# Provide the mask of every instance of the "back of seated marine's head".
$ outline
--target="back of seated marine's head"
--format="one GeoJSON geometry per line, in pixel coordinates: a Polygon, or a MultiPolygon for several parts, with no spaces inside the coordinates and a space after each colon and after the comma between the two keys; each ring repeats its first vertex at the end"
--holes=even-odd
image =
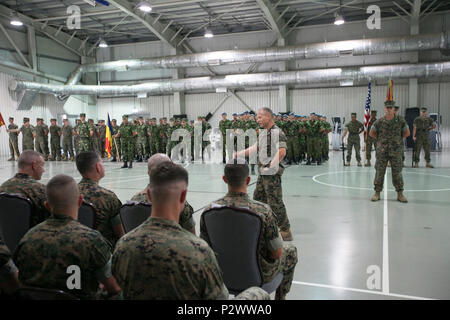
{"type": "Polygon", "coordinates": [[[150,176],[150,171],[158,165],[165,162],[172,162],[172,160],[165,154],[161,153],[157,153],[150,157],[148,161],[148,173],[150,176]]]}
{"type": "Polygon", "coordinates": [[[76,165],[78,170],[83,177],[93,174],[101,178],[104,176],[104,169],[102,165],[102,161],[100,157],[97,153],[93,152],[82,152],[76,156],[76,165]]]}
{"type": "Polygon", "coordinates": [[[228,161],[225,167],[224,172],[224,180],[229,186],[233,188],[238,187],[242,187],[248,185],[249,181],[249,167],[246,161],[241,161],[244,159],[233,159],[228,161]]]}
{"type": "Polygon", "coordinates": [[[71,216],[75,219],[79,207],[81,204],[82,199],[80,196],[79,190],[76,181],[72,177],[65,175],[61,174],[55,176],[47,183],[46,188],[46,194],[47,200],[45,204],[46,208],[53,214],[57,214],[71,216]]]}

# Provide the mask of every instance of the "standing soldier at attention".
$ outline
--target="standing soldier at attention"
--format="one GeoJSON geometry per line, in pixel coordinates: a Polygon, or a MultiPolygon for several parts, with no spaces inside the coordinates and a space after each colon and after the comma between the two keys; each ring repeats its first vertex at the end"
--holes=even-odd
{"type": "Polygon", "coordinates": [[[289,116],[288,121],[285,126],[285,130],[282,130],[285,132],[287,139],[287,160],[286,164],[288,165],[293,164],[298,165],[300,154],[298,139],[299,128],[298,123],[295,119],[295,114],[290,112],[289,116]]]}
{"type": "Polygon", "coordinates": [[[46,152],[45,139],[47,133],[46,128],[43,123],[43,119],[39,118],[37,118],[37,124],[35,128],[35,147],[36,151],[40,153],[44,157],[44,161],[48,161],[48,153],[46,152]]]}
{"type": "Polygon", "coordinates": [[[225,165],[226,161],[226,153],[228,149],[229,154],[229,158],[232,154],[230,148],[227,148],[227,130],[231,129],[231,125],[232,125],[231,121],[227,119],[227,113],[223,111],[222,116],[222,120],[219,121],[219,129],[222,135],[222,148],[223,162],[225,165]]]}
{"type": "Polygon", "coordinates": [[[116,162],[117,160],[117,155],[118,153],[120,158],[121,156],[121,148],[120,139],[117,137],[116,136],[118,132],[119,128],[118,124],[117,126],[117,121],[116,119],[112,119],[111,123],[113,130],[111,133],[113,141],[112,142],[112,152],[113,160],[112,158],[111,162],[116,162]],[[116,147],[117,145],[117,149],[116,147]]]}
{"type": "Polygon", "coordinates": [[[50,160],[53,161],[58,160],[56,161],[61,161],[61,138],[62,132],[61,127],[59,127],[56,123],[57,119],[51,119],[50,133],[51,137],[50,141],[51,149],[51,155],[50,160]]]}
{"type": "Polygon", "coordinates": [[[171,156],[171,152],[175,144],[176,143],[171,140],[172,133],[178,128],[175,123],[175,119],[174,118],[170,118],[169,120],[168,133],[168,139],[167,150],[167,154],[170,158],[171,156]]]}
{"type": "Polygon", "coordinates": [[[77,128],[77,134],[79,137],[79,147],[77,153],[77,155],[82,152],[87,152],[91,151],[90,143],[90,139],[93,135],[94,133],[94,129],[86,120],[86,114],[81,112],[80,117],[80,122],[77,128]]]}
{"type": "Polygon", "coordinates": [[[371,165],[371,161],[370,163],[371,158],[372,146],[374,150],[376,146],[376,140],[369,135],[371,128],[376,121],[377,119],[377,111],[372,109],[371,113],[371,117],[369,120],[367,131],[367,134],[365,138],[366,148],[366,161],[365,165],[366,167],[370,167],[371,165]]]}
{"type": "Polygon", "coordinates": [[[161,121],[159,135],[160,139],[159,150],[160,153],[166,153],[167,149],[168,133],[168,129],[167,118],[165,117],[159,120],[161,121]]]}
{"type": "Polygon", "coordinates": [[[322,144],[322,154],[321,152],[322,157],[322,161],[328,161],[329,157],[328,158],[329,148],[329,144],[330,146],[328,135],[332,131],[332,127],[330,123],[326,121],[328,120],[326,116],[321,116],[320,121],[321,119],[321,127],[322,127],[321,131],[322,137],[321,136],[322,141],[321,146],[322,144]]]}
{"type": "Polygon", "coordinates": [[[307,161],[306,165],[310,165],[315,162],[319,165],[321,165],[320,156],[321,149],[320,130],[320,124],[316,116],[315,112],[310,113],[310,119],[305,123],[307,135],[307,161]]]}
{"type": "Polygon", "coordinates": [[[300,153],[299,163],[303,162],[306,158],[307,147],[306,140],[306,126],[305,124],[307,120],[307,116],[300,116],[299,125],[299,130],[298,141],[300,153]]]}
{"type": "Polygon", "coordinates": [[[375,189],[375,193],[371,199],[373,201],[380,201],[380,194],[383,189],[384,180],[387,164],[391,162],[392,177],[392,181],[398,195],[397,200],[403,203],[407,202],[407,198],[403,195],[404,185],[402,175],[402,150],[401,146],[404,138],[406,138],[410,135],[410,131],[406,121],[402,118],[395,116],[394,111],[395,102],[389,100],[385,102],[385,116],[377,120],[373,125],[370,132],[370,136],[375,139],[377,144],[376,151],[376,165],[375,163],[376,174],[374,182],[375,189]]]}
{"type": "Polygon", "coordinates": [[[9,133],[9,140],[10,138],[9,145],[11,157],[7,160],[10,161],[15,161],[15,156],[17,156],[17,161],[20,156],[20,152],[18,146],[18,134],[19,130],[17,125],[14,122],[14,118],[10,116],[9,120],[9,124],[6,131],[9,133]]]}
{"type": "Polygon", "coordinates": [[[158,147],[158,128],[156,124],[156,118],[152,118],[150,122],[150,126],[148,127],[149,145],[149,154],[150,156],[157,153],[158,147]]]}
{"type": "Polygon", "coordinates": [[[80,119],[76,119],[75,127],[73,129],[73,140],[75,151],[76,154],[78,155],[80,151],[79,152],[80,136],[77,134],[79,125],[81,122],[81,120],[80,119]]]}
{"type": "Polygon", "coordinates": [[[42,124],[44,128],[45,131],[44,136],[44,147],[45,153],[47,156],[48,157],[50,153],[48,139],[49,131],[49,127],[42,121],[44,121],[41,117],[42,124]]]}
{"type": "Polygon", "coordinates": [[[434,168],[431,164],[430,151],[430,140],[431,140],[429,132],[435,128],[436,128],[436,124],[431,117],[427,117],[427,108],[423,107],[421,110],[420,116],[414,120],[413,135],[413,139],[415,143],[414,148],[414,168],[418,168],[418,166],[420,159],[420,153],[423,147],[425,153],[426,167],[429,168],[434,168]]]}
{"type": "Polygon", "coordinates": [[[62,138],[63,144],[63,159],[64,161],[68,161],[70,155],[70,160],[74,162],[74,153],[72,140],[73,134],[73,129],[71,125],[69,123],[68,119],[64,119],[63,122],[62,132],[63,140],[62,138]]]}
{"type": "Polygon", "coordinates": [[[105,120],[99,120],[99,138],[98,140],[100,152],[102,158],[105,158],[106,154],[105,146],[106,134],[106,127],[105,120]]]}
{"type": "Polygon", "coordinates": [[[18,133],[22,133],[22,152],[27,150],[31,150],[34,151],[34,143],[35,131],[35,127],[30,124],[30,119],[24,116],[23,120],[23,124],[18,133]]]}
{"type": "Polygon", "coordinates": [[[137,133],[133,125],[128,122],[128,115],[123,115],[122,119],[123,119],[122,123],[119,128],[118,133],[116,137],[121,137],[122,153],[124,164],[121,168],[132,168],[132,165],[134,153],[134,144],[133,137],[137,135],[137,133]],[[130,163],[128,167],[128,162],[130,163]]]}
{"type": "Polygon", "coordinates": [[[137,162],[142,162],[147,153],[146,150],[147,131],[147,127],[144,123],[143,117],[138,117],[138,123],[136,127],[137,137],[137,148],[136,152],[138,156],[138,158],[137,162]]]}
{"type": "Polygon", "coordinates": [[[90,137],[89,140],[90,146],[90,150],[95,152],[98,154],[99,154],[98,137],[99,136],[98,129],[95,125],[93,119],[89,119],[88,122],[91,127],[92,127],[93,133],[90,137]]]}
{"type": "MultiPolygon", "coordinates": [[[[395,116],[399,117],[400,119],[404,119],[399,113],[399,111],[400,107],[398,106],[394,106],[394,112],[395,116]]],[[[404,168],[405,166],[404,161],[405,163],[405,157],[404,144],[403,142],[401,147],[402,149],[402,162],[404,168]]],[[[389,164],[388,165],[389,167],[389,164]]]]}
{"type": "Polygon", "coordinates": [[[342,142],[349,131],[349,136],[347,142],[347,156],[345,166],[350,166],[351,156],[352,154],[352,150],[354,147],[358,166],[362,166],[361,162],[360,147],[360,135],[364,130],[364,126],[361,122],[357,120],[357,114],[352,112],[351,117],[351,121],[344,126],[346,127],[342,136],[342,142]]]}

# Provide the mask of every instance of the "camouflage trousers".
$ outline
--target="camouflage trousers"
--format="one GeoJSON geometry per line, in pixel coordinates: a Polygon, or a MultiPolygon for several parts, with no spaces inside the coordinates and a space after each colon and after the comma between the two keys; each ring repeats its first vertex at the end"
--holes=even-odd
{"type": "Polygon", "coordinates": [[[287,137],[287,156],[289,160],[298,159],[300,156],[300,146],[298,142],[298,138],[294,136],[289,136],[291,137],[287,137]]]}
{"type": "Polygon", "coordinates": [[[30,150],[34,150],[34,143],[33,139],[27,140],[29,139],[22,139],[22,151],[30,150]]]}
{"type": "Polygon", "coordinates": [[[71,138],[69,139],[63,139],[63,154],[67,157],[65,158],[73,157],[74,155],[74,153],[72,140],[71,138]]]}
{"type": "Polygon", "coordinates": [[[285,206],[283,201],[282,192],[281,175],[277,174],[273,175],[261,175],[261,173],[258,177],[256,187],[253,196],[254,200],[262,202],[267,204],[271,207],[272,211],[276,217],[278,226],[281,231],[286,231],[290,229],[290,223],[287,214],[285,206]]]}
{"type": "Polygon", "coordinates": [[[134,155],[134,142],[133,138],[122,138],[121,140],[123,161],[133,161],[134,155]]]}
{"type": "Polygon", "coordinates": [[[75,153],[78,155],[80,151],[79,150],[80,140],[79,136],[75,136],[74,139],[74,143],[75,153]]]}
{"type": "Polygon", "coordinates": [[[307,151],[308,157],[315,158],[319,158],[321,155],[321,141],[319,137],[309,136],[307,139],[307,151]]]}
{"type": "Polygon", "coordinates": [[[60,141],[59,139],[57,140],[53,140],[50,145],[51,147],[51,154],[53,159],[61,159],[61,150],[60,141]]]}
{"type": "Polygon", "coordinates": [[[99,153],[99,150],[98,139],[91,137],[90,139],[89,137],[90,149],[90,150],[95,151],[93,152],[99,153]]]}
{"type": "Polygon", "coordinates": [[[306,157],[307,149],[306,136],[303,135],[298,138],[299,150],[301,159],[306,157]]]}
{"type": "Polygon", "coordinates": [[[48,152],[46,150],[45,141],[42,139],[35,139],[35,150],[40,153],[46,157],[48,157],[48,152]]]}
{"type": "Polygon", "coordinates": [[[166,138],[162,138],[162,140],[161,138],[158,145],[158,149],[159,153],[166,153],[167,145],[167,140],[166,138]]]}
{"type": "Polygon", "coordinates": [[[376,140],[370,137],[367,138],[366,147],[366,160],[371,160],[371,152],[376,149],[376,140]]]}
{"type": "Polygon", "coordinates": [[[420,136],[416,134],[416,141],[414,147],[414,162],[419,162],[420,160],[420,154],[423,147],[423,149],[425,154],[425,158],[426,162],[430,162],[431,160],[430,151],[431,145],[429,136],[420,136]]]}
{"type": "Polygon", "coordinates": [[[158,153],[158,141],[155,139],[150,138],[149,140],[148,138],[148,152],[150,156],[154,155],[154,154],[158,153]]]}
{"type": "Polygon", "coordinates": [[[322,144],[321,142],[322,148],[322,155],[324,156],[328,156],[329,150],[329,141],[328,134],[322,138],[322,144]]]}
{"type": "Polygon", "coordinates": [[[117,150],[120,158],[121,154],[121,148],[120,139],[118,138],[114,139],[113,139],[111,144],[112,144],[111,154],[113,157],[117,157],[117,150]],[[117,144],[117,149],[116,147],[117,144]]]}
{"type": "Polygon", "coordinates": [[[10,153],[12,158],[21,156],[20,155],[20,152],[18,146],[18,139],[16,136],[15,138],[11,138],[9,139],[9,143],[10,153]]]}
{"type": "Polygon", "coordinates": [[[137,138],[136,149],[136,154],[141,157],[143,157],[147,155],[146,144],[146,139],[144,136],[143,138],[139,137],[137,138]]]}
{"type": "Polygon", "coordinates": [[[106,152],[105,148],[105,144],[106,138],[102,138],[104,137],[98,139],[99,150],[99,154],[100,153],[102,157],[104,157],[106,152]]]}
{"type": "Polygon", "coordinates": [[[349,162],[351,161],[352,151],[353,147],[355,149],[356,159],[357,161],[361,161],[360,148],[360,139],[359,135],[354,137],[353,136],[349,136],[347,143],[347,155],[346,159],[348,163],[349,162]]]}
{"type": "Polygon", "coordinates": [[[375,191],[380,193],[383,189],[384,179],[388,162],[392,163],[391,164],[392,178],[392,182],[397,192],[402,192],[404,189],[404,184],[402,174],[403,165],[402,156],[402,150],[398,150],[392,153],[384,152],[377,151],[376,156],[376,163],[375,165],[376,173],[374,181],[375,191]]]}
{"type": "Polygon", "coordinates": [[[291,286],[294,276],[295,268],[298,261],[298,257],[297,248],[293,244],[289,243],[283,243],[283,251],[279,267],[278,274],[280,271],[283,275],[283,279],[281,283],[277,289],[275,299],[278,300],[284,300],[287,294],[290,290],[291,286]]]}
{"type": "Polygon", "coordinates": [[[270,296],[266,291],[261,288],[257,287],[250,287],[236,296],[233,300],[270,300],[270,296]]]}
{"type": "Polygon", "coordinates": [[[78,153],[76,154],[83,152],[87,152],[92,151],[91,147],[90,140],[89,138],[84,138],[80,137],[79,139],[78,146],[78,153]]]}

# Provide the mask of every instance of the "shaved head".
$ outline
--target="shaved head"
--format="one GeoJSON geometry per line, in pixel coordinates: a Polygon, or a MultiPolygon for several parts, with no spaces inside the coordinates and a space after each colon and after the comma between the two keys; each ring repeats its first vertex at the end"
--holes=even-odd
{"type": "Polygon", "coordinates": [[[150,192],[153,204],[170,204],[178,199],[183,191],[186,191],[188,184],[188,173],[183,167],[170,161],[164,161],[153,168],[150,172],[150,192]]]}
{"type": "Polygon", "coordinates": [[[72,177],[65,175],[56,175],[47,183],[46,190],[47,201],[51,209],[51,214],[62,214],[67,215],[68,211],[72,209],[78,205],[79,195],[79,191],[78,186],[76,182],[72,177]]]}
{"type": "Polygon", "coordinates": [[[33,162],[37,162],[43,159],[40,153],[31,150],[27,150],[27,151],[22,152],[20,156],[18,161],[18,165],[19,169],[25,169],[33,164],[33,162]]]}
{"type": "Polygon", "coordinates": [[[172,162],[172,160],[165,154],[161,153],[157,153],[149,158],[148,163],[148,170],[149,176],[151,171],[151,170],[160,164],[166,162],[172,162]]]}

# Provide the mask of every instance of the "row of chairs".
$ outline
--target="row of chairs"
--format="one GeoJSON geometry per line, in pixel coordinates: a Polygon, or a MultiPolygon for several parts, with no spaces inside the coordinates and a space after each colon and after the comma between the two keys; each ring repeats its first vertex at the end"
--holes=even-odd
{"type": "MultiPolygon", "coordinates": [[[[216,255],[223,274],[224,282],[231,294],[238,294],[251,286],[258,286],[270,293],[274,292],[281,283],[283,276],[280,272],[270,283],[263,283],[263,278],[257,255],[262,229],[262,221],[260,217],[251,211],[243,208],[220,206],[214,206],[204,213],[204,219],[212,247],[216,255]]],[[[5,193],[0,193],[0,235],[12,253],[21,239],[29,229],[29,221],[33,207],[31,201],[19,195],[13,195],[5,193]]],[[[151,204],[129,201],[120,208],[120,215],[126,234],[140,225],[151,215],[151,204]]],[[[79,211],[78,221],[92,229],[95,224],[95,209],[93,205],[84,201],[79,211]]],[[[53,294],[59,297],[61,292],[44,289],[43,297],[53,294]]],[[[33,288],[23,288],[28,296],[35,297],[36,293],[33,288]]],[[[69,298],[62,293],[61,299],[69,298]]]]}

